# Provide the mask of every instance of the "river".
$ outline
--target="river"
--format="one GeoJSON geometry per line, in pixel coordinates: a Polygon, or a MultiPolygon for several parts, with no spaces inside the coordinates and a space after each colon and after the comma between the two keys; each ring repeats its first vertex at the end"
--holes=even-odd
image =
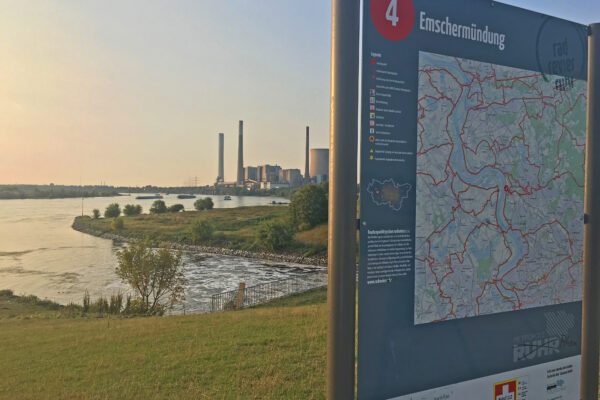
{"type": "MultiPolygon", "coordinates": [[[[82,214],[91,215],[93,209],[104,210],[109,203],[130,204],[141,204],[146,213],[154,200],[135,200],[135,195],[106,198],[69,199],[0,200],[0,289],[11,289],[17,294],[31,294],[65,304],[70,302],[81,303],[84,293],[87,289],[93,299],[101,295],[106,296],[128,289],[115,275],[116,253],[123,244],[74,231],[71,227],[74,217],[82,214]]],[[[187,280],[185,310],[193,312],[206,311],[212,294],[234,289],[243,281],[248,286],[293,277],[305,280],[319,279],[322,272],[305,266],[218,255],[184,253],[184,269],[187,280]]],[[[233,196],[231,200],[225,201],[222,196],[212,196],[216,208],[231,208],[245,206],[267,205],[274,201],[288,203],[287,199],[271,197],[233,196]]],[[[169,205],[181,202],[187,210],[192,210],[194,199],[180,200],[174,195],[166,195],[163,200],[169,205]]]]}

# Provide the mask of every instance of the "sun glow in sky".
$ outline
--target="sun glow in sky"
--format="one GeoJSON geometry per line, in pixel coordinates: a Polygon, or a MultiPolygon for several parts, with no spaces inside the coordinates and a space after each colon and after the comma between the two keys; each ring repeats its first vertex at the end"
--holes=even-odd
{"type": "MultiPolygon", "coordinates": [[[[329,95],[330,0],[230,0],[182,0],[174,1],[138,0],[68,1],[0,0],[0,183],[32,183],[97,184],[101,182],[117,185],[183,185],[193,176],[202,184],[212,183],[217,173],[218,132],[225,132],[225,180],[234,180],[237,149],[237,126],[239,118],[245,121],[245,161],[248,166],[263,163],[279,164],[287,168],[303,168],[305,125],[311,125],[311,147],[328,147],[329,95]]],[[[572,1],[513,0],[509,3],[585,23],[600,21],[600,2],[593,0],[572,1]]]]}

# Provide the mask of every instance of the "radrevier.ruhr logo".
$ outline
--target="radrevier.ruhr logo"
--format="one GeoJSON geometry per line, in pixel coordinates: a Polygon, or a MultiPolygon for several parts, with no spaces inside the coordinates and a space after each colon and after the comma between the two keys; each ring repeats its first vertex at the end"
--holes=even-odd
{"type": "Polygon", "coordinates": [[[513,346],[513,362],[518,362],[553,356],[560,354],[563,349],[570,349],[578,347],[578,343],[569,336],[570,330],[574,328],[575,324],[573,315],[562,311],[556,312],[548,312],[544,314],[546,322],[546,330],[537,334],[521,336],[514,339],[513,346]]]}

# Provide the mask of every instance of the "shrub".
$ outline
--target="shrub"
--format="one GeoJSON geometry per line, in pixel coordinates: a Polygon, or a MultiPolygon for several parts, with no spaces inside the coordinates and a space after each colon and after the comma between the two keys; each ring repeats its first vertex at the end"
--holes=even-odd
{"type": "Polygon", "coordinates": [[[122,314],[131,315],[140,314],[145,314],[143,302],[140,298],[132,298],[132,295],[127,295],[125,306],[122,312],[122,314]]]}
{"type": "Polygon", "coordinates": [[[114,231],[120,231],[124,229],[124,223],[123,218],[119,217],[120,218],[116,218],[112,221],[111,226],[114,231]]]}
{"type": "Polygon", "coordinates": [[[108,313],[109,309],[109,304],[107,299],[102,296],[90,305],[90,312],[94,312],[101,315],[108,313]]]}
{"type": "Polygon", "coordinates": [[[199,244],[203,242],[206,242],[212,238],[214,233],[214,228],[212,224],[207,221],[198,221],[194,223],[190,229],[191,238],[194,244],[199,244]]]}
{"type": "Polygon", "coordinates": [[[199,211],[204,210],[210,210],[214,208],[214,204],[212,200],[212,198],[208,197],[205,198],[196,200],[194,204],[195,209],[199,211]]]}
{"type": "Polygon", "coordinates": [[[60,310],[60,315],[62,315],[70,318],[74,318],[78,316],[82,315],[82,307],[72,302],[70,302],[60,310]]]}
{"type": "Polygon", "coordinates": [[[326,190],[321,185],[308,185],[294,193],[290,206],[290,211],[292,223],[295,227],[310,228],[327,221],[328,215],[328,202],[326,190]]]}
{"type": "Polygon", "coordinates": [[[167,207],[164,201],[162,200],[155,200],[150,209],[150,213],[153,214],[161,214],[167,212],[167,207]]]}
{"type": "Polygon", "coordinates": [[[135,205],[129,204],[124,206],[123,210],[123,214],[126,216],[136,216],[141,214],[142,213],[142,209],[141,205],[135,205]]]}
{"type": "Polygon", "coordinates": [[[204,200],[205,204],[205,208],[208,210],[210,210],[214,208],[214,204],[212,198],[208,197],[207,196],[204,200]]]}
{"type": "Polygon", "coordinates": [[[153,249],[151,244],[148,240],[135,242],[117,253],[118,265],[115,271],[122,281],[128,283],[138,296],[143,312],[150,315],[161,315],[166,308],[184,299],[184,286],[186,282],[183,271],[181,252],[175,252],[168,248],[153,249]]]}
{"type": "Polygon", "coordinates": [[[177,213],[184,210],[184,206],[181,204],[175,204],[168,207],[168,212],[173,213],[177,213]]]}
{"type": "Polygon", "coordinates": [[[264,247],[272,251],[280,250],[287,247],[292,243],[293,237],[293,230],[290,225],[283,222],[271,221],[260,224],[257,234],[258,242],[264,247]]]}
{"type": "Polygon", "coordinates": [[[205,208],[205,206],[204,199],[197,199],[194,203],[194,208],[199,211],[204,210],[205,208]]]}
{"type": "Polygon", "coordinates": [[[123,306],[123,295],[120,293],[115,294],[111,295],[110,299],[109,308],[109,313],[114,315],[116,314],[120,314],[123,306]]]}
{"type": "Polygon", "coordinates": [[[126,301],[125,306],[123,310],[123,313],[126,314],[130,313],[131,309],[131,304],[132,300],[131,295],[128,294],[126,298],[126,301]]]}
{"type": "Polygon", "coordinates": [[[83,311],[84,313],[88,313],[90,310],[90,302],[91,304],[89,292],[86,289],[83,300],[83,311]]]}
{"type": "Polygon", "coordinates": [[[119,204],[115,203],[109,205],[106,209],[104,213],[104,217],[107,218],[116,218],[120,216],[121,214],[121,210],[119,204]]]}
{"type": "Polygon", "coordinates": [[[100,215],[100,211],[98,209],[94,209],[92,213],[93,215],[92,214],[93,219],[99,219],[101,214],[100,215]]]}

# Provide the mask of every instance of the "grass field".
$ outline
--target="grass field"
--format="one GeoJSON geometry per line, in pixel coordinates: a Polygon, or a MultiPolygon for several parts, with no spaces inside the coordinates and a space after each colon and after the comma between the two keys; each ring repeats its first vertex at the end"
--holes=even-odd
{"type": "MultiPolygon", "coordinates": [[[[115,232],[111,226],[112,220],[103,218],[95,220],[88,217],[77,217],[76,224],[89,227],[97,231],[115,233],[128,237],[137,238],[151,237],[156,240],[187,244],[191,243],[190,229],[196,221],[208,221],[214,227],[215,231],[212,238],[203,243],[198,244],[217,247],[223,247],[239,250],[262,250],[256,241],[257,231],[260,224],[267,221],[286,221],[288,217],[288,207],[258,206],[256,207],[245,207],[230,209],[216,209],[200,212],[192,211],[154,215],[143,215],[132,217],[123,217],[124,227],[123,231],[115,232]]],[[[307,255],[326,255],[327,227],[325,223],[307,231],[296,233],[293,242],[284,252],[292,254],[307,255]]]]}
{"type": "MultiPolygon", "coordinates": [[[[254,309],[216,314],[171,317],[92,319],[26,319],[8,318],[0,319],[0,399],[324,399],[326,347],[326,290],[318,290],[285,299],[254,309]]],[[[0,309],[5,302],[0,298],[0,309]]]]}
{"type": "Polygon", "coordinates": [[[64,314],[65,307],[48,300],[42,300],[35,296],[16,296],[9,290],[0,290],[0,320],[10,318],[28,319],[35,318],[57,318],[64,314]]]}

